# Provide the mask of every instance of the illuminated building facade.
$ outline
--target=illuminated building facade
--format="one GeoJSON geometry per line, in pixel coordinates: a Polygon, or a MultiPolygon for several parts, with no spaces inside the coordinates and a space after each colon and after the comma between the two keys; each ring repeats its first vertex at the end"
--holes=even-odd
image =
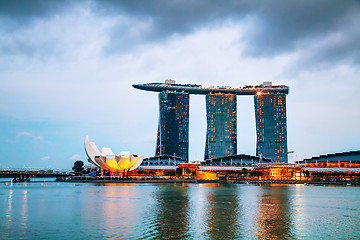
{"type": "MultiPolygon", "coordinates": [[[[165,83],[157,83],[133,84],[134,88],[147,91],[159,92],[160,111],[160,115],[157,139],[156,157],[163,156],[167,159],[171,156],[180,157],[184,160],[188,160],[188,137],[189,115],[189,94],[202,95],[206,95],[207,128],[204,159],[220,159],[220,164],[224,157],[237,155],[236,104],[236,95],[244,96],[249,95],[254,96],[257,138],[256,155],[273,161],[288,162],[287,149],[286,108],[286,96],[289,92],[289,87],[284,85],[274,85],[270,82],[264,82],[260,85],[254,86],[247,85],[243,87],[234,88],[227,86],[209,87],[205,87],[195,84],[178,84],[173,80],[165,80],[165,83]]],[[[163,161],[159,158],[154,162],[149,160],[147,164],[161,165],[165,162],[171,163],[171,161],[163,161]]],[[[230,158],[230,166],[234,158],[230,158]]],[[[240,164],[247,163],[240,161],[240,164]]]]}
{"type": "Polygon", "coordinates": [[[205,159],[209,159],[233,155],[236,155],[237,151],[237,141],[236,120],[237,116],[236,103],[236,94],[228,94],[218,93],[216,94],[206,94],[207,128],[205,151],[205,159]]]}
{"type": "Polygon", "coordinates": [[[297,163],[299,163],[311,168],[360,168],[360,149],[355,151],[344,152],[338,153],[326,154],[309,158],[305,158],[305,159],[301,161],[297,161],[297,163]]]}
{"type": "Polygon", "coordinates": [[[288,161],[287,148],[287,138],[286,115],[286,95],[283,93],[266,93],[260,92],[254,97],[255,109],[256,126],[257,138],[256,155],[272,159],[272,161],[284,162],[287,163],[288,161]]]}
{"type": "Polygon", "coordinates": [[[255,171],[259,171],[263,172],[263,176],[260,178],[263,180],[304,180],[304,166],[300,164],[282,163],[267,163],[265,164],[257,164],[255,168],[255,171]]]}
{"type": "Polygon", "coordinates": [[[130,154],[129,152],[122,152],[121,151],[119,155],[115,155],[110,148],[104,147],[99,151],[95,143],[90,141],[88,135],[86,135],[84,145],[86,153],[88,157],[88,161],[103,170],[110,171],[111,175],[119,175],[123,171],[132,171],[138,168],[142,164],[143,160],[143,156],[139,156],[134,154],[130,154]]]}
{"type": "Polygon", "coordinates": [[[158,131],[157,138],[156,152],[156,156],[169,155],[176,156],[186,160],[188,159],[189,114],[189,94],[185,92],[163,91],[159,93],[159,104],[160,110],[158,131]]]}

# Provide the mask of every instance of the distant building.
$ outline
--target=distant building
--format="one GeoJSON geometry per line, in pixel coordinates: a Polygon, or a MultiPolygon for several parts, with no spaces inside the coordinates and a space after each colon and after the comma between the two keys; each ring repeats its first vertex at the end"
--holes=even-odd
{"type": "Polygon", "coordinates": [[[307,158],[301,161],[296,161],[298,162],[296,163],[303,164],[307,167],[318,168],[345,168],[343,167],[350,168],[359,168],[360,166],[360,150],[356,150],[358,151],[353,151],[338,153],[329,154],[317,156],[311,158],[307,158]]]}
{"type": "Polygon", "coordinates": [[[159,102],[160,110],[158,131],[157,138],[156,152],[156,156],[169,155],[179,157],[185,160],[188,160],[188,147],[189,125],[189,93],[184,92],[163,91],[159,93],[159,102]]]}
{"type": "Polygon", "coordinates": [[[272,159],[265,158],[261,158],[258,156],[254,156],[243,154],[236,154],[238,155],[233,155],[221,157],[210,159],[208,159],[201,163],[202,166],[235,166],[239,167],[252,166],[255,164],[264,163],[270,163],[272,159]]]}
{"type": "Polygon", "coordinates": [[[175,157],[172,155],[160,155],[162,156],[157,156],[145,158],[144,159],[142,163],[143,166],[177,166],[177,164],[186,164],[188,161],[176,156],[175,157]]]}
{"type": "Polygon", "coordinates": [[[217,94],[206,94],[207,130],[205,148],[205,159],[217,158],[231,155],[235,155],[237,152],[237,130],[236,126],[237,116],[236,94],[225,94],[219,93],[217,94]]]}
{"type": "Polygon", "coordinates": [[[258,94],[254,96],[255,110],[256,126],[257,138],[256,155],[272,159],[273,162],[288,162],[287,147],[287,138],[286,115],[286,95],[283,93],[270,93],[258,92],[258,94]]]}

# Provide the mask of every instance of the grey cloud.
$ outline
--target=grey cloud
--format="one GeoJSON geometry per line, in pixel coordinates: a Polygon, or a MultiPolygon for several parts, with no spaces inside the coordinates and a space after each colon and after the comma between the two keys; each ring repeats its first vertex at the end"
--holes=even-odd
{"type": "MultiPolygon", "coordinates": [[[[202,0],[196,1],[116,1],[109,0],[105,1],[95,1],[94,7],[94,11],[105,16],[109,14],[114,15],[120,14],[134,18],[145,23],[151,23],[150,29],[148,29],[127,43],[136,46],[138,42],[145,43],[157,43],[165,41],[170,37],[174,35],[180,35],[189,34],[198,29],[204,27],[209,27],[217,25],[232,18],[239,18],[245,14],[251,9],[247,2],[233,1],[213,1],[211,2],[202,0]]],[[[110,49],[123,51],[119,39],[129,31],[125,31],[120,22],[112,33],[112,40],[110,43],[110,49]]]]}
{"type": "Polygon", "coordinates": [[[2,1],[0,8],[0,22],[5,19],[15,22],[25,21],[30,22],[34,19],[48,18],[67,10],[75,4],[90,6],[93,13],[102,18],[120,19],[110,31],[108,44],[105,49],[107,53],[121,53],[134,50],[135,48],[144,44],[162,43],[175,35],[183,35],[190,34],[198,29],[218,26],[227,22],[240,22],[250,18],[250,24],[243,31],[243,36],[242,40],[245,44],[243,54],[250,57],[272,57],[280,54],[307,49],[307,43],[314,41],[323,41],[333,33],[339,33],[343,35],[344,41],[334,41],[311,52],[307,52],[307,60],[335,62],[345,60],[352,63],[359,61],[359,53],[355,45],[360,41],[360,29],[356,27],[348,28],[358,22],[360,17],[360,2],[355,0],[344,1],[328,0],[304,1],[284,1],[280,0],[268,1],[216,1],[194,0],[182,1],[178,0],[170,1],[156,0],[152,1],[142,0],[122,1],[110,0],[90,0],[86,2],[64,1],[25,1],[2,1]],[[125,17],[127,22],[122,22],[125,17]]]}
{"type": "Polygon", "coordinates": [[[60,1],[56,0],[30,0],[32,1],[26,0],[4,0],[0,2],[0,17],[6,19],[12,22],[15,22],[19,24],[25,24],[30,22],[34,19],[51,17],[53,14],[57,14],[60,12],[65,11],[71,2],[67,0],[60,1]]]}
{"type": "Polygon", "coordinates": [[[42,35],[46,35],[46,32],[38,33],[38,32],[34,35],[29,34],[29,30],[33,28],[37,23],[39,21],[49,19],[61,14],[70,8],[71,8],[72,1],[68,0],[61,1],[53,0],[34,0],[30,1],[26,0],[11,0],[7,1],[0,1],[0,34],[2,35],[0,38],[0,51],[6,55],[16,55],[21,54],[32,57],[33,56],[40,56],[51,55],[55,51],[57,43],[52,39],[48,41],[42,41],[38,34],[42,35]]]}
{"type": "MultiPolygon", "coordinates": [[[[356,45],[360,42],[360,29],[356,26],[360,19],[360,8],[359,1],[338,1],[330,0],[302,1],[200,1],[96,1],[95,5],[101,13],[120,14],[130,15],[144,21],[152,21],[151,29],[134,37],[129,35],[132,40],[126,40],[137,47],[138,43],[163,41],[175,34],[188,34],[199,28],[213,26],[228,21],[242,21],[246,17],[250,16],[254,23],[244,31],[243,41],[245,42],[244,55],[252,57],[270,57],[308,48],[308,41],[326,41],[326,37],[334,33],[342,35],[342,41],[332,41],[311,52],[306,52],[307,56],[301,60],[312,60],[316,62],[335,62],[339,61],[358,62],[360,57],[359,49],[356,45]]],[[[124,42],[119,41],[121,35],[126,34],[121,27],[113,30],[109,48],[115,52],[119,44],[124,42]]]]}
{"type": "Polygon", "coordinates": [[[317,1],[275,1],[269,2],[268,0],[264,6],[258,9],[255,9],[258,20],[258,25],[256,25],[250,34],[245,40],[248,44],[247,52],[252,55],[268,55],[277,54],[282,51],[286,51],[294,49],[299,40],[306,38],[311,38],[320,36],[336,29],[338,22],[342,20],[354,6],[354,3],[350,1],[346,2],[317,0],[317,1]]]}

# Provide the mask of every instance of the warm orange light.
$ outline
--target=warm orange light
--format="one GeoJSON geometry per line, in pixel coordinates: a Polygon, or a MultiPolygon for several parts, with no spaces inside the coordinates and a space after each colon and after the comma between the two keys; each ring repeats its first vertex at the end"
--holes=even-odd
{"type": "Polygon", "coordinates": [[[219,178],[217,174],[213,172],[202,171],[198,170],[197,172],[196,170],[196,174],[197,180],[219,180],[219,178]]]}
{"type": "Polygon", "coordinates": [[[259,91],[255,94],[260,95],[263,93],[260,91],[259,91]]]}

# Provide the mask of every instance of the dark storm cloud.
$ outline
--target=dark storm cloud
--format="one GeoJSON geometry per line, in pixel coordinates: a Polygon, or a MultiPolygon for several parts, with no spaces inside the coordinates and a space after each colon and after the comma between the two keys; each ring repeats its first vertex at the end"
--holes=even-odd
{"type": "MultiPolygon", "coordinates": [[[[216,1],[195,0],[183,1],[178,0],[170,1],[156,0],[152,1],[144,0],[121,1],[109,0],[92,0],[90,5],[93,12],[98,16],[102,18],[126,17],[130,20],[126,23],[119,20],[110,33],[110,39],[106,48],[107,52],[119,53],[131,50],[143,44],[161,43],[173,36],[190,34],[199,29],[219,26],[230,21],[234,23],[245,20],[249,21],[248,27],[243,30],[243,36],[242,40],[245,44],[243,55],[254,57],[270,57],[289,52],[305,49],[319,41],[323,41],[335,34],[340,35],[325,44],[319,44],[315,51],[309,52],[307,58],[316,61],[337,61],[342,58],[350,62],[359,61],[359,49],[356,45],[360,42],[360,28],[354,27],[360,20],[360,6],[359,1],[338,1],[332,0],[298,1],[216,1]]],[[[1,18],[10,19],[16,22],[29,22],[33,19],[48,18],[65,10],[73,4],[84,4],[84,2],[66,1],[28,1],[2,1],[0,7],[1,18]]]]}
{"type": "MultiPolygon", "coordinates": [[[[49,19],[64,12],[71,7],[71,1],[63,0],[64,1],[52,0],[8,0],[10,1],[2,0],[0,3],[0,32],[3,36],[0,39],[0,51],[6,55],[22,54],[29,56],[36,56],[40,55],[43,56],[50,55],[56,51],[54,46],[58,45],[53,41],[39,41],[38,36],[32,36],[32,38],[22,32],[30,29],[35,24],[37,20],[44,20],[49,19]]],[[[42,34],[46,35],[48,33],[44,32],[42,34]]]]}
{"type": "MultiPolygon", "coordinates": [[[[360,8],[359,1],[336,1],[330,0],[302,1],[173,1],[95,1],[98,12],[109,14],[122,14],[135,16],[145,22],[151,22],[151,29],[133,39],[131,35],[127,36],[136,41],[128,41],[134,45],[145,42],[157,42],[166,39],[175,34],[188,34],[199,28],[216,26],[228,21],[236,22],[243,20],[247,17],[251,18],[252,24],[244,30],[243,40],[245,44],[243,54],[252,57],[270,57],[293,51],[301,51],[305,49],[309,49],[305,56],[301,56],[299,61],[324,62],[335,62],[339,61],[352,62],[359,62],[360,54],[358,44],[360,40],[360,29],[357,25],[360,21],[360,8]]],[[[123,42],[118,40],[124,39],[124,29],[120,27],[114,29],[110,46],[111,51],[122,50],[123,42]]]]}
{"type": "Polygon", "coordinates": [[[70,5],[71,1],[63,0],[64,1],[54,0],[7,0],[2,0],[0,3],[0,15],[3,21],[8,19],[8,23],[13,24],[17,24],[19,28],[21,25],[25,25],[30,24],[32,20],[36,19],[52,17],[54,13],[57,14],[66,10],[70,5]]]}
{"type": "MultiPolygon", "coordinates": [[[[95,8],[98,13],[107,15],[109,14],[114,15],[121,14],[132,17],[136,17],[136,19],[144,22],[150,24],[151,29],[145,29],[142,34],[138,34],[138,39],[134,39],[128,43],[137,45],[138,42],[147,43],[157,43],[165,41],[170,37],[174,35],[184,35],[189,34],[200,28],[207,27],[215,27],[227,20],[234,19],[239,20],[251,10],[249,2],[233,1],[206,1],[202,0],[196,1],[163,1],[159,0],[151,1],[117,1],[107,0],[105,1],[95,1],[95,8]]],[[[124,38],[124,27],[119,23],[112,33],[112,39],[110,48],[112,51],[118,49],[123,50],[122,43],[118,40],[124,38]]],[[[131,25],[127,27],[131,28],[131,25]]]]}

